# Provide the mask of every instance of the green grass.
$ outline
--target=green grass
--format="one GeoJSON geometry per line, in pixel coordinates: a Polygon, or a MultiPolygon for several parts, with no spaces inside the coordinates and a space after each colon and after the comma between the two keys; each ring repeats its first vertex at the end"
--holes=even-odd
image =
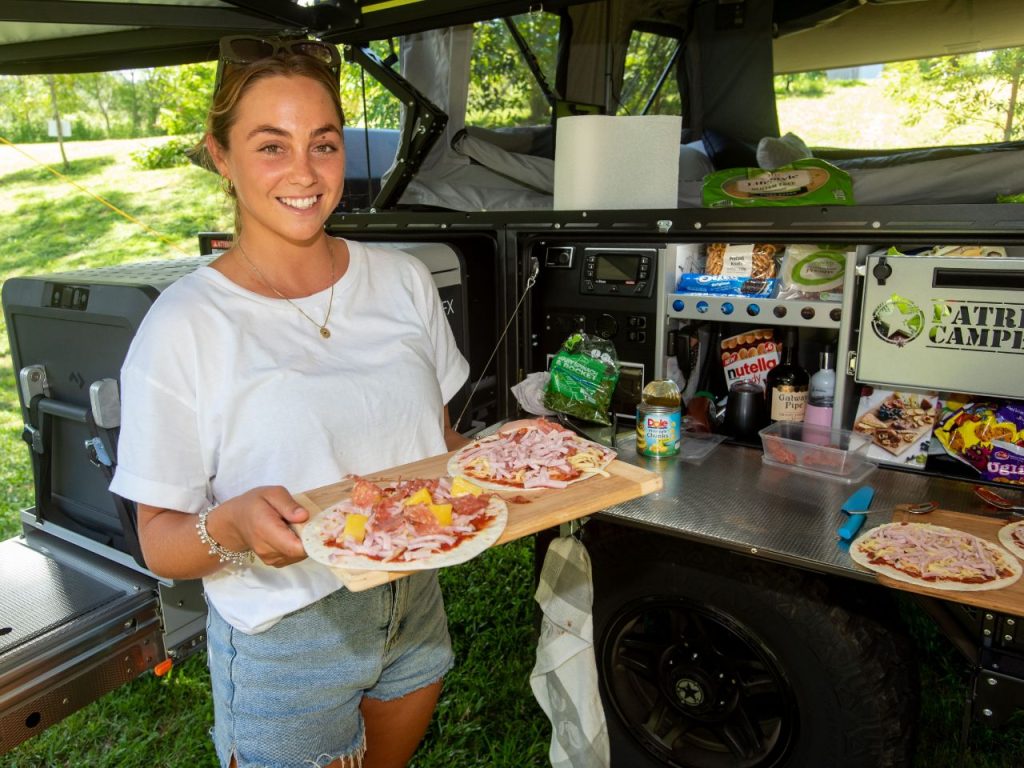
{"type": "MultiPolygon", "coordinates": [[[[535,644],[532,621],[532,543],[526,540],[488,552],[472,564],[442,573],[442,584],[446,597],[457,666],[447,675],[441,700],[425,740],[412,763],[413,768],[468,768],[472,766],[544,767],[549,735],[544,715],[534,701],[528,684],[535,644]]],[[[205,654],[197,654],[173,669],[167,678],[145,675],[83,709],[0,758],[0,764],[13,768],[41,768],[45,766],[86,766],[94,768],[216,768],[216,757],[207,733],[213,721],[205,654]]]]}
{"type": "MultiPolygon", "coordinates": [[[[527,685],[535,654],[532,543],[527,540],[493,550],[470,563],[442,573],[456,660],[427,736],[413,763],[418,768],[527,768],[545,765],[550,728],[527,685]]],[[[167,678],[145,676],[113,692],[1,757],[0,765],[18,768],[85,766],[92,768],[202,768],[216,763],[207,734],[212,718],[205,659],[201,654],[177,666],[167,678]]],[[[40,170],[22,166],[6,171],[0,154],[0,277],[178,256],[175,250],[138,226],[125,222],[86,194],[40,170]]],[[[90,156],[88,145],[70,145],[71,177],[145,222],[189,254],[195,254],[197,231],[228,227],[230,214],[214,177],[192,168],[136,172],[127,159],[132,143],[123,142],[113,155],[107,141],[101,153],[90,156]]],[[[954,768],[958,762],[965,665],[927,620],[908,607],[920,653],[924,693],[917,767],[954,768]]],[[[31,479],[27,449],[20,439],[22,422],[5,329],[0,327],[0,535],[4,540],[20,531],[19,511],[31,504],[31,479]]],[[[1019,716],[1009,727],[996,731],[974,727],[964,753],[963,768],[1013,768],[1024,764],[1024,719],[1019,716]]]]}

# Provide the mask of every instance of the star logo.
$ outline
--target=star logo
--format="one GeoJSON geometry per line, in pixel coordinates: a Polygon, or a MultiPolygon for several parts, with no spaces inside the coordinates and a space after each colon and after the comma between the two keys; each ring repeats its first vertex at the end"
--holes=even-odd
{"type": "Polygon", "coordinates": [[[693,680],[688,678],[682,678],[676,682],[675,689],[676,694],[680,702],[687,706],[693,707],[698,706],[704,701],[704,692],[700,684],[693,680]]]}
{"type": "Polygon", "coordinates": [[[925,317],[921,309],[913,301],[894,295],[874,309],[871,324],[876,335],[885,342],[901,347],[916,338],[921,333],[925,326],[925,317]]]}

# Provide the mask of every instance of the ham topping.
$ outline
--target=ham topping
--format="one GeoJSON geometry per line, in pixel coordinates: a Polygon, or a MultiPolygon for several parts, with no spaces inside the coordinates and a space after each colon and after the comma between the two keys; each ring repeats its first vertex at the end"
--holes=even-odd
{"type": "Polygon", "coordinates": [[[614,452],[578,437],[573,433],[549,422],[541,422],[549,426],[543,428],[528,426],[502,433],[500,439],[485,439],[464,449],[460,454],[460,464],[468,476],[514,487],[531,488],[547,487],[562,488],[585,472],[600,471],[600,467],[615,456],[614,452]]]}
{"type": "Polygon", "coordinates": [[[359,478],[354,486],[352,496],[326,512],[322,535],[325,545],[339,549],[339,555],[354,554],[388,562],[417,560],[452,548],[485,527],[493,517],[487,510],[492,494],[471,495],[452,497],[450,480],[410,480],[383,487],[359,478]],[[427,503],[402,503],[424,487],[429,493],[433,505],[451,505],[451,525],[443,525],[427,503]],[[344,533],[348,515],[361,515],[367,517],[362,542],[346,537],[344,533]]]}
{"type": "Polygon", "coordinates": [[[943,581],[963,583],[985,583],[1013,575],[1013,571],[998,551],[973,535],[949,529],[914,526],[903,524],[879,529],[860,539],[856,544],[872,563],[887,566],[925,581],[943,581]]]}

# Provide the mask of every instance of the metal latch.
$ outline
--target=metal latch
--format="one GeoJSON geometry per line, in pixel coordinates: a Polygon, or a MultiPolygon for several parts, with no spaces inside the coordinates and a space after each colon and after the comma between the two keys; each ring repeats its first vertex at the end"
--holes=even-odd
{"type": "Polygon", "coordinates": [[[105,429],[114,429],[120,426],[120,404],[118,384],[117,380],[112,378],[103,378],[92,383],[89,390],[90,403],[93,419],[97,427],[105,429]]]}
{"type": "Polygon", "coordinates": [[[892,274],[892,267],[888,264],[886,256],[881,256],[871,272],[880,286],[885,285],[887,280],[892,274]]]}
{"type": "Polygon", "coordinates": [[[36,364],[23,367],[19,373],[19,379],[23,404],[28,408],[35,396],[42,395],[47,398],[51,396],[45,368],[43,365],[36,364]]]}
{"type": "Polygon", "coordinates": [[[85,447],[90,463],[97,467],[103,467],[110,468],[113,463],[102,441],[99,437],[93,437],[84,442],[85,447]]]}

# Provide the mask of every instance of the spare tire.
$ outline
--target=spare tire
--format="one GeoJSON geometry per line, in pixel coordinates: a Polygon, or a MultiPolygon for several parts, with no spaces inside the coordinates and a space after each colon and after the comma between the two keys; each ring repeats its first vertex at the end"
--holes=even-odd
{"type": "Polygon", "coordinates": [[[593,565],[595,588],[595,648],[601,692],[611,740],[612,768],[803,768],[828,765],[832,768],[885,768],[911,765],[918,696],[917,672],[911,644],[887,609],[889,595],[883,589],[767,563],[719,549],[697,545],[667,536],[592,521],[584,530],[593,565]]]}

